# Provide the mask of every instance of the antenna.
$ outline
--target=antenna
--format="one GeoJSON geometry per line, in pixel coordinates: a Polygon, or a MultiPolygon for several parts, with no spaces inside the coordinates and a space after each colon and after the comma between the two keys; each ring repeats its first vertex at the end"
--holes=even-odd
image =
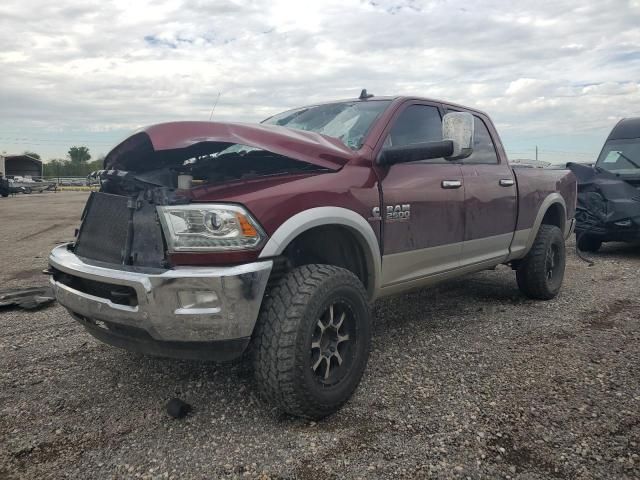
{"type": "Polygon", "coordinates": [[[221,93],[219,90],[217,97],[210,114],[209,121],[211,121],[212,117],[218,102],[221,95],[221,93]]]}
{"type": "Polygon", "coordinates": [[[373,94],[369,94],[366,89],[362,89],[359,98],[361,100],[365,100],[374,96],[373,94]]]}

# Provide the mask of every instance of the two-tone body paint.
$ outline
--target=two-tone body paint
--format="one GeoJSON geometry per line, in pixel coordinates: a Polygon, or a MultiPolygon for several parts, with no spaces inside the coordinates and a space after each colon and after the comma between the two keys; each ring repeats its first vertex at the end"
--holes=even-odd
{"type": "MultiPolygon", "coordinates": [[[[540,211],[553,203],[561,203],[566,219],[573,218],[575,206],[575,180],[569,172],[518,169],[516,173],[510,168],[501,141],[490,119],[484,113],[456,105],[425,99],[401,97],[390,100],[390,104],[372,125],[359,150],[351,151],[334,139],[307,132],[291,132],[281,127],[234,125],[225,130],[224,124],[201,122],[175,128],[168,124],[139,132],[136,141],[148,135],[152,150],[167,154],[182,148],[197,151],[200,142],[243,143],[318,165],[328,172],[275,176],[195,187],[187,194],[193,202],[230,202],[244,205],[261,224],[270,239],[291,219],[323,207],[333,207],[354,212],[366,221],[365,237],[370,228],[378,243],[375,254],[381,266],[381,277],[376,282],[378,290],[372,296],[394,292],[519,258],[535,236],[536,225],[545,213],[540,211]],[[495,165],[471,165],[460,162],[427,163],[421,162],[380,166],[375,161],[390,127],[404,108],[415,103],[436,106],[443,115],[447,110],[468,111],[484,120],[495,145],[499,163],[495,165]],[[374,208],[383,213],[387,206],[410,205],[411,217],[397,219],[374,215],[374,208]],[[460,181],[460,188],[443,188],[443,181],[460,181]],[[503,180],[514,182],[500,185],[503,180]]],[[[262,257],[263,244],[259,249],[235,257],[224,253],[213,254],[191,253],[175,254],[170,258],[174,264],[205,264],[238,263],[262,257]]],[[[126,155],[126,141],[106,158],[117,167],[126,155]]],[[[267,243],[268,251],[278,255],[280,251],[267,243]]]]}

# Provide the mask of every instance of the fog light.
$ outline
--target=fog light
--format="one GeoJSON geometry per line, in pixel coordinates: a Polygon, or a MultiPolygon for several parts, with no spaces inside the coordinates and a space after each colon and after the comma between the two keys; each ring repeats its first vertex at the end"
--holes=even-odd
{"type": "Polygon", "coordinates": [[[216,293],[212,291],[178,291],[178,297],[179,303],[182,309],[210,309],[218,307],[218,297],[216,293]]]}

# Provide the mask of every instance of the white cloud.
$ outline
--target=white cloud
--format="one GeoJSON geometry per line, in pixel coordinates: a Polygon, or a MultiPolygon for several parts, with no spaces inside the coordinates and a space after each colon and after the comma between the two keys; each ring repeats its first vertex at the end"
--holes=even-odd
{"type": "Polygon", "coordinates": [[[134,1],[64,0],[60,2],[5,0],[0,6],[0,150],[19,151],[30,148],[49,156],[62,156],[71,144],[87,139],[92,152],[106,152],[124,131],[146,124],[175,119],[207,119],[218,92],[223,92],[215,113],[218,119],[256,121],[280,110],[320,100],[355,96],[363,86],[376,94],[414,94],[447,99],[485,109],[500,126],[507,149],[532,149],[536,143],[563,150],[597,151],[602,138],[618,117],[640,115],[640,9],[637,1],[611,0],[579,5],[572,1],[507,2],[494,0],[473,2],[438,0],[327,0],[322,2],[213,0],[134,1]]]}
{"type": "Polygon", "coordinates": [[[529,78],[520,78],[511,82],[505,92],[506,96],[532,97],[544,94],[546,89],[551,83],[547,81],[529,78]]]}

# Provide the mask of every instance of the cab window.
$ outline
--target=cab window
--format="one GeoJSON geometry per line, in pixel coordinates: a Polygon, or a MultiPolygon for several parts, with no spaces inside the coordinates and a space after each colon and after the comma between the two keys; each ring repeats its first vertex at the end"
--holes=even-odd
{"type": "MultiPolygon", "coordinates": [[[[393,125],[389,134],[385,140],[384,147],[390,147],[405,146],[418,143],[438,141],[442,141],[442,120],[438,108],[433,106],[423,105],[411,105],[403,110],[393,125]]],[[[446,161],[442,158],[422,160],[421,162],[438,163],[446,161]]]]}
{"type": "Polygon", "coordinates": [[[495,147],[490,135],[487,127],[483,120],[474,115],[474,139],[473,152],[470,156],[463,160],[463,163],[468,164],[498,164],[498,159],[495,147]]]}
{"type": "Polygon", "coordinates": [[[439,111],[436,107],[423,105],[411,105],[403,111],[397,119],[389,134],[389,139],[392,146],[403,146],[418,143],[442,140],[442,132],[441,119],[439,111]]]}

